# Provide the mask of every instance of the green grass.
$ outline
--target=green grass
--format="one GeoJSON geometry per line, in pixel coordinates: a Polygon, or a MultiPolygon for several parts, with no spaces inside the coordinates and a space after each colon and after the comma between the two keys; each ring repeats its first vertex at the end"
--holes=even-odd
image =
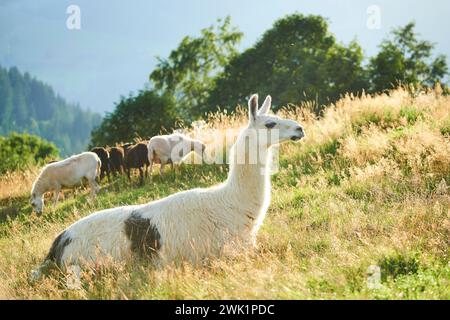
{"type": "MultiPolygon", "coordinates": [[[[183,190],[214,185],[226,179],[227,165],[183,165],[176,173],[168,169],[162,177],[157,174],[140,186],[136,176],[131,183],[124,177],[118,177],[110,183],[104,181],[97,199],[90,200],[87,190],[67,191],[56,207],[47,206],[43,216],[33,215],[28,201],[29,179],[13,180],[0,186],[12,189],[12,184],[23,183],[23,188],[11,196],[0,196],[0,298],[19,299],[314,299],[450,299],[449,239],[450,235],[450,176],[447,139],[441,133],[443,127],[423,126],[424,121],[448,123],[446,119],[438,119],[421,105],[408,108],[402,106],[394,116],[384,111],[366,113],[385,115],[380,119],[369,116],[364,123],[378,124],[381,129],[375,134],[387,136],[387,149],[366,160],[360,155],[373,149],[367,134],[356,131],[350,126],[339,134],[320,139],[320,131],[303,143],[286,145],[281,148],[280,169],[272,178],[272,201],[266,218],[258,235],[258,250],[211,260],[204,266],[195,268],[187,264],[156,269],[144,261],[134,260],[82,271],[80,290],[72,290],[67,287],[66,275],[54,271],[39,282],[30,282],[30,272],[41,263],[55,236],[71,223],[97,210],[125,205],[145,203],[183,190]],[[368,268],[377,265],[381,271],[379,287],[367,287],[368,268]],[[355,138],[356,149],[345,149],[348,136],[355,138]],[[404,121],[391,120],[400,114],[404,121]]],[[[329,120],[326,113],[324,118],[306,123],[306,133],[323,128],[317,125],[329,120]]],[[[435,110],[446,110],[446,103],[435,110]]]]}
{"type": "MultiPolygon", "coordinates": [[[[178,173],[168,172],[162,177],[156,176],[141,186],[122,178],[105,185],[97,198],[91,202],[84,191],[74,196],[68,192],[65,200],[60,202],[54,210],[49,208],[41,217],[33,216],[26,197],[12,200],[8,205],[16,206],[21,214],[0,224],[0,250],[2,257],[2,277],[7,277],[8,293],[18,298],[51,298],[114,299],[129,298],[162,299],[195,298],[353,298],[362,299],[371,298],[384,299],[413,298],[448,298],[448,268],[444,247],[434,253],[427,250],[426,240],[419,241],[420,237],[440,238],[438,230],[417,235],[418,239],[391,239],[399,236],[409,217],[407,201],[393,206],[384,196],[381,200],[378,193],[371,195],[370,187],[339,187],[331,182],[319,188],[318,176],[304,177],[298,176],[298,186],[284,186],[283,179],[291,174],[287,165],[274,177],[273,201],[260,235],[261,251],[254,256],[216,261],[210,266],[192,271],[189,267],[166,270],[155,270],[144,263],[127,265],[118,270],[117,266],[98,275],[88,271],[84,274],[82,290],[70,290],[65,287],[65,278],[56,272],[41,283],[32,284],[27,280],[29,272],[38,265],[44,256],[54,236],[67,225],[79,218],[100,209],[130,204],[143,203],[192,187],[213,185],[226,178],[224,167],[208,166],[184,166],[178,173]],[[383,280],[381,289],[370,290],[365,287],[365,271],[370,264],[378,264],[382,270],[383,280]],[[12,269],[15,276],[9,279],[8,274],[12,269]],[[400,254],[390,255],[391,250],[395,250],[400,254]]],[[[448,205],[443,198],[433,198],[416,204],[418,210],[433,208],[438,204],[448,211],[448,205]]],[[[430,219],[440,221],[438,213],[430,209],[430,219]]]]}

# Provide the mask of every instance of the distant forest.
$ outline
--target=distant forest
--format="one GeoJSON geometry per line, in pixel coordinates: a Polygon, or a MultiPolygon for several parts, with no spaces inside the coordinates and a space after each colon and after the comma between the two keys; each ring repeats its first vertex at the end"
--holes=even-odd
{"type": "Polygon", "coordinates": [[[87,110],[81,110],[80,106],[67,103],[63,98],[56,94],[50,86],[32,77],[27,73],[21,73],[16,67],[6,68],[0,67],[0,135],[4,136],[12,132],[27,133],[40,136],[54,143],[58,148],[61,155],[68,155],[82,151],[87,147],[92,129],[100,123],[102,117],[98,114],[87,110]]]}

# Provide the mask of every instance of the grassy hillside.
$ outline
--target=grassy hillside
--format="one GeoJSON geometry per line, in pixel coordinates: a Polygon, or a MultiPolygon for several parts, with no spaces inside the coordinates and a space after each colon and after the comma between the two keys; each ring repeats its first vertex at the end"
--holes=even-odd
{"type": "MultiPolygon", "coordinates": [[[[63,275],[55,273],[38,283],[28,281],[30,271],[41,262],[55,236],[65,227],[80,218],[99,209],[128,204],[144,203],[178,191],[200,186],[209,186],[225,179],[227,171],[226,165],[183,165],[177,174],[169,171],[140,187],[121,178],[110,184],[104,183],[97,200],[87,201],[87,191],[68,192],[54,210],[47,210],[42,217],[33,216],[28,201],[30,186],[38,170],[11,173],[0,178],[0,298],[153,299],[211,298],[338,299],[352,298],[361,299],[450,299],[450,266],[449,262],[450,218],[450,97],[441,95],[439,90],[410,96],[405,90],[399,89],[387,95],[358,98],[346,97],[328,108],[323,118],[315,119],[306,107],[281,112],[299,120],[305,127],[307,138],[298,144],[290,143],[282,147],[279,172],[272,177],[272,202],[266,219],[258,236],[259,251],[213,261],[206,267],[194,269],[190,265],[156,270],[138,261],[116,264],[96,272],[84,270],[81,290],[68,290],[63,275]],[[381,267],[381,287],[374,289],[367,288],[367,270],[372,264],[381,267]]],[[[220,132],[229,127],[239,127],[246,120],[241,114],[231,116],[215,115],[199,133],[211,137],[205,130],[213,128],[220,132]]]]}

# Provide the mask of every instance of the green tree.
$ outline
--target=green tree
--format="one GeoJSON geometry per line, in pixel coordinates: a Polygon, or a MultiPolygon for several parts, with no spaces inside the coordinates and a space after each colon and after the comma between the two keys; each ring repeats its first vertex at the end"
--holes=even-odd
{"type": "Polygon", "coordinates": [[[410,84],[419,84],[430,87],[434,86],[436,82],[441,82],[443,78],[448,72],[447,62],[445,56],[440,55],[433,59],[432,52],[435,45],[428,41],[418,39],[418,35],[414,31],[415,23],[411,22],[404,27],[393,30],[391,38],[383,41],[380,47],[380,52],[370,60],[369,71],[372,91],[381,91],[385,89],[389,89],[401,83],[410,84]]]}
{"type": "Polygon", "coordinates": [[[175,100],[172,95],[168,93],[160,95],[153,91],[140,91],[138,95],[126,97],[122,97],[120,102],[116,106],[114,112],[106,115],[100,126],[93,130],[91,134],[91,146],[98,146],[113,145],[120,142],[130,142],[137,138],[148,138],[154,135],[161,133],[161,130],[174,128],[179,118],[175,108],[175,100]]]}
{"type": "Polygon", "coordinates": [[[25,132],[40,136],[55,143],[59,147],[62,154],[67,155],[81,151],[85,149],[89,141],[91,128],[99,124],[101,118],[98,114],[82,109],[76,105],[69,104],[62,98],[54,93],[51,87],[38,80],[33,78],[27,73],[22,74],[17,68],[13,67],[8,70],[0,67],[0,134],[5,135],[13,131],[20,132],[25,132]]]}
{"type": "Polygon", "coordinates": [[[12,116],[13,105],[12,104],[12,90],[7,70],[3,69],[0,65],[0,134],[6,134],[10,127],[10,123],[12,116]]]}
{"type": "Polygon", "coordinates": [[[159,62],[154,70],[150,75],[150,79],[156,89],[161,93],[170,93],[176,97],[177,106],[180,110],[183,117],[190,120],[201,114],[205,109],[205,104],[208,98],[208,93],[214,86],[214,78],[218,72],[222,71],[232,58],[237,54],[236,47],[242,37],[242,33],[235,28],[231,27],[230,16],[223,20],[218,19],[218,26],[211,26],[202,30],[200,36],[195,38],[187,36],[184,38],[176,49],[172,51],[167,59],[158,58],[159,62]]]}
{"type": "Polygon", "coordinates": [[[273,27],[264,33],[263,37],[251,48],[232,59],[223,72],[217,77],[206,105],[213,111],[217,106],[228,109],[233,109],[237,103],[245,104],[245,100],[251,93],[258,92],[262,95],[271,94],[275,96],[278,106],[290,103],[297,103],[303,100],[316,100],[319,105],[337,99],[341,93],[361,91],[366,85],[366,74],[362,66],[363,56],[362,50],[356,42],[352,42],[347,46],[337,43],[335,38],[328,30],[328,23],[323,17],[311,15],[292,14],[276,21],[273,27]]]}
{"type": "Polygon", "coordinates": [[[12,124],[15,126],[22,127],[27,125],[28,119],[28,115],[26,102],[27,92],[27,85],[26,81],[30,79],[28,74],[22,75],[16,67],[12,67],[9,71],[9,77],[12,90],[13,94],[12,99],[13,109],[12,116],[12,124]]]}
{"type": "Polygon", "coordinates": [[[53,159],[58,157],[58,150],[54,144],[33,135],[12,133],[7,137],[0,136],[0,174],[10,170],[24,169],[23,168],[31,165],[40,164],[51,158],[53,159]]]}

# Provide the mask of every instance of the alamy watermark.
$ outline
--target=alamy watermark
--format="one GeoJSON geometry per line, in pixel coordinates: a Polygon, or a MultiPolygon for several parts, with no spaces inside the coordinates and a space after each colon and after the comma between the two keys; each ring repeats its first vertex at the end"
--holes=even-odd
{"type": "Polygon", "coordinates": [[[381,21],[381,7],[378,5],[371,5],[367,8],[366,12],[368,16],[367,18],[366,25],[368,29],[373,30],[377,30],[381,29],[382,26],[381,21]]]}
{"type": "Polygon", "coordinates": [[[80,30],[81,28],[81,10],[79,6],[77,5],[71,5],[67,7],[66,12],[69,15],[66,20],[66,25],[67,29],[72,30],[80,30]]]}
{"type": "Polygon", "coordinates": [[[72,290],[76,290],[81,289],[81,268],[77,265],[72,265],[67,267],[66,278],[66,285],[68,289],[72,290]]]}
{"type": "MultiPolygon", "coordinates": [[[[209,133],[204,131],[196,135],[206,137],[210,143],[205,144],[200,140],[186,138],[184,134],[174,134],[169,137],[169,144],[171,147],[169,154],[170,161],[174,163],[187,162],[191,164],[221,164],[252,165],[260,165],[264,168],[269,165],[270,173],[277,173],[279,158],[278,143],[282,142],[280,135],[280,131],[276,129],[246,129],[245,135],[239,136],[237,130],[229,129],[230,130],[219,131],[211,130],[209,133]],[[189,158],[192,152],[198,156],[189,158]],[[269,147],[271,149],[269,154],[268,152],[269,147]]],[[[285,140],[291,139],[286,136],[285,140]]]]}
{"type": "Polygon", "coordinates": [[[367,288],[372,289],[380,289],[381,287],[381,268],[376,265],[372,265],[368,267],[366,272],[367,278],[366,282],[367,288]]]}

